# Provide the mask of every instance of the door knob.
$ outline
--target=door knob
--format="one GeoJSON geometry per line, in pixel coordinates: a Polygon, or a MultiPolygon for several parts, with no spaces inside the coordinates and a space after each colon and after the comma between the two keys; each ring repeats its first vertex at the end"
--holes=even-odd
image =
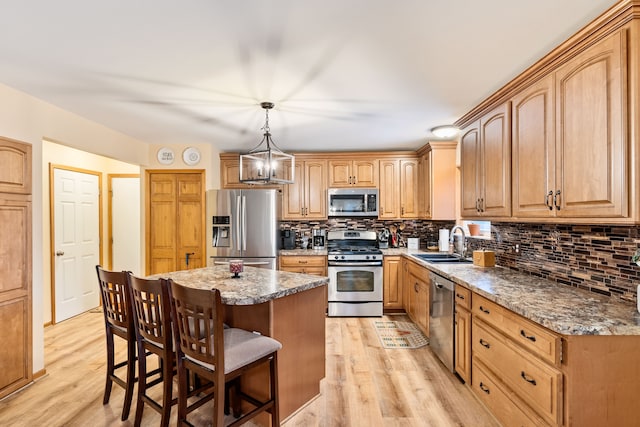
{"type": "Polygon", "coordinates": [[[58,256],[62,256],[64,255],[64,251],[63,251],[57,250],[59,251],[56,251],[55,255],[58,256]]]}

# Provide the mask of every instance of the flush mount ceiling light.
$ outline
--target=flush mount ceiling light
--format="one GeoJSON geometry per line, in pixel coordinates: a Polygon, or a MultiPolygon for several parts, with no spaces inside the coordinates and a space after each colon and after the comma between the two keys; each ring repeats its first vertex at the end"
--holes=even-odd
{"type": "Polygon", "coordinates": [[[244,154],[240,155],[240,164],[239,166],[240,182],[244,183],[263,184],[289,184],[294,182],[294,156],[283,152],[277,146],[272,140],[269,125],[269,110],[275,106],[272,102],[263,102],[259,105],[265,110],[265,124],[263,128],[264,132],[262,140],[255,148],[244,154]]]}
{"type": "Polygon", "coordinates": [[[431,129],[432,134],[439,138],[451,138],[457,135],[459,131],[458,127],[451,125],[445,125],[441,126],[438,126],[431,129]]]}

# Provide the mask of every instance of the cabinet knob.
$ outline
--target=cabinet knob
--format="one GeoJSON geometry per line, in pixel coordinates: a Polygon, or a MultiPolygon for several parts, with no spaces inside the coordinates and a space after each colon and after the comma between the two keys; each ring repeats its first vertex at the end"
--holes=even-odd
{"type": "Polygon", "coordinates": [[[481,305],[479,308],[481,312],[485,313],[486,314],[490,314],[490,310],[486,309],[481,305]]]}
{"type": "Polygon", "coordinates": [[[490,394],[490,392],[489,388],[488,388],[481,382],[480,381],[479,387],[481,390],[487,394],[490,394]]]}
{"type": "Polygon", "coordinates": [[[533,342],[536,342],[536,337],[532,335],[528,336],[525,331],[521,329],[520,331],[520,335],[525,338],[533,342]]]}
{"type": "Polygon", "coordinates": [[[545,196],[545,205],[550,209],[548,210],[553,210],[552,200],[553,196],[553,192],[551,189],[545,196]]]}
{"type": "Polygon", "coordinates": [[[536,380],[530,377],[523,371],[521,371],[521,377],[527,382],[535,386],[536,384],[537,386],[536,380]]]}
{"type": "Polygon", "coordinates": [[[560,200],[561,190],[557,190],[557,191],[554,196],[553,201],[554,206],[558,211],[561,210],[561,206],[560,205],[561,201],[560,200]]]}

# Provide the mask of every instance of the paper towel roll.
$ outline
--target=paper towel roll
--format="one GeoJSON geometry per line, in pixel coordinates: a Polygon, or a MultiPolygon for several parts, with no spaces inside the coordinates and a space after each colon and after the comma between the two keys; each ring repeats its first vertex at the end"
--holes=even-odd
{"type": "Polygon", "coordinates": [[[439,251],[442,251],[447,252],[449,249],[449,230],[447,229],[440,229],[439,232],[439,251]]]}

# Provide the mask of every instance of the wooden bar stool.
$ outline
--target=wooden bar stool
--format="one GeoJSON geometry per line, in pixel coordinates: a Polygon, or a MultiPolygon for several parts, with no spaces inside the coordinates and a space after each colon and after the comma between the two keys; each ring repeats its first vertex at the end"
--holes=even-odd
{"type": "Polygon", "coordinates": [[[105,270],[99,264],[96,267],[104,316],[106,334],[107,356],[107,369],[103,405],[109,402],[112,386],[114,382],[125,389],[125,394],[121,420],[125,421],[128,417],[130,410],[135,380],[136,341],[135,334],[128,296],[125,272],[116,272],[105,270]],[[127,349],[127,359],[115,364],[114,347],[114,335],[126,341],[127,349]],[[124,380],[116,375],[116,370],[126,366],[126,376],[124,380]]]}
{"type": "Polygon", "coordinates": [[[169,280],[171,296],[171,307],[175,324],[174,329],[177,351],[179,393],[178,394],[178,425],[190,425],[186,418],[189,413],[213,399],[213,425],[222,427],[224,421],[225,383],[233,384],[231,398],[235,420],[228,426],[235,426],[245,423],[260,413],[266,411],[271,413],[272,426],[279,426],[277,370],[277,352],[282,346],[279,342],[271,338],[236,328],[223,328],[223,308],[219,291],[189,288],[169,280]],[[270,397],[266,400],[261,400],[244,393],[240,387],[240,378],[246,371],[262,364],[269,364],[270,397]],[[195,402],[187,404],[187,370],[211,382],[205,393],[195,402]],[[241,401],[249,402],[254,408],[249,412],[240,416],[241,401]]]}

